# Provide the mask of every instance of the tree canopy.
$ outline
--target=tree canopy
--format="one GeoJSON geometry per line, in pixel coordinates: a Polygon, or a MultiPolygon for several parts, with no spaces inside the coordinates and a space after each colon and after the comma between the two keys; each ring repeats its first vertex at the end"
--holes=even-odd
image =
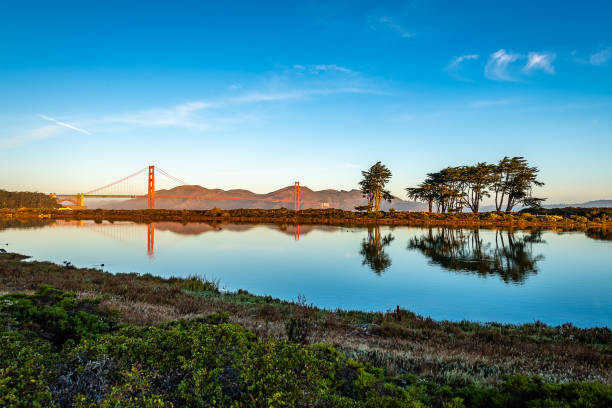
{"type": "Polygon", "coordinates": [[[3,190],[0,190],[0,208],[13,208],[13,209],[25,207],[30,208],[57,208],[61,206],[53,199],[47,195],[42,193],[26,192],[11,192],[3,190]]]}
{"type": "Polygon", "coordinates": [[[458,212],[467,207],[473,212],[478,212],[483,199],[494,195],[496,211],[500,211],[505,207],[505,211],[510,212],[517,205],[521,204],[531,207],[539,207],[544,198],[532,197],[532,187],[545,185],[536,178],[539,171],[536,167],[529,166],[526,160],[522,157],[504,158],[497,164],[490,164],[483,162],[469,166],[447,167],[437,172],[427,174],[427,178],[418,187],[410,187],[406,189],[409,198],[428,203],[430,213],[434,203],[438,212],[458,212]]]}
{"type": "Polygon", "coordinates": [[[370,211],[373,210],[377,212],[380,210],[380,204],[383,199],[390,202],[393,197],[389,191],[385,189],[385,185],[388,183],[392,176],[391,171],[379,161],[367,170],[363,171],[362,172],[363,179],[359,184],[364,197],[367,198],[368,203],[366,208],[370,211]]]}

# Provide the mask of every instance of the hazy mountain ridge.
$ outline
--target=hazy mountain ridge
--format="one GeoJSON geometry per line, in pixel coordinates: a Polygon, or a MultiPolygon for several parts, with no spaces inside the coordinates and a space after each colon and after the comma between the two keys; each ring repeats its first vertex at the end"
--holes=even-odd
{"type": "MultiPolygon", "coordinates": [[[[573,207],[578,208],[593,208],[608,207],[612,207],[612,200],[595,200],[582,203],[570,203],[548,204],[543,204],[542,208],[550,209],[559,208],[573,207]]],[[[487,212],[490,211],[495,211],[495,205],[485,205],[481,207],[481,211],[487,212]]],[[[516,206],[512,211],[518,211],[527,207],[523,206],[516,206]]]]}
{"type": "MultiPolygon", "coordinates": [[[[243,208],[248,209],[259,208],[264,209],[293,208],[294,186],[288,186],[269,193],[259,194],[243,189],[224,190],[220,189],[210,189],[192,184],[191,186],[181,186],[166,190],[160,190],[155,193],[159,196],[163,195],[184,196],[202,196],[219,197],[220,199],[175,198],[169,199],[157,198],[155,204],[156,208],[179,210],[183,209],[194,210],[205,210],[215,207],[223,209],[236,209],[243,208]],[[262,199],[283,200],[287,202],[276,202],[262,201],[262,199]],[[237,197],[241,200],[227,199],[222,199],[226,197],[237,197]],[[247,199],[255,199],[251,201],[247,199]]],[[[367,204],[360,190],[339,190],[329,189],[317,191],[312,190],[307,187],[300,187],[301,208],[337,208],[345,210],[353,210],[357,206],[367,204]]],[[[146,202],[144,198],[109,203],[93,202],[88,203],[88,208],[119,209],[141,209],[146,208],[146,202]]],[[[427,209],[426,204],[394,198],[391,203],[386,202],[380,206],[385,210],[393,208],[399,211],[423,211],[427,209]]]]}
{"type": "Polygon", "coordinates": [[[594,201],[583,202],[585,203],[563,204],[548,204],[542,206],[545,208],[557,208],[574,207],[589,208],[608,207],[612,207],[612,200],[592,200],[594,201]]]}
{"type": "MultiPolygon", "coordinates": [[[[156,195],[203,196],[217,197],[221,199],[192,199],[188,198],[168,199],[156,198],[156,208],[180,210],[206,210],[215,207],[223,209],[252,209],[256,208],[263,209],[293,208],[294,186],[289,186],[267,193],[259,194],[243,189],[233,189],[229,190],[217,189],[210,189],[196,185],[174,187],[168,190],[158,190],[156,195]],[[283,200],[286,202],[278,202],[260,201],[264,199],[283,200]],[[241,200],[229,199],[223,199],[223,197],[237,197],[241,200]],[[247,199],[255,199],[251,201],[247,199]]],[[[301,209],[314,208],[326,208],[326,204],[331,208],[336,208],[344,210],[353,210],[357,206],[365,205],[366,201],[363,197],[361,191],[356,189],[348,190],[342,190],[328,189],[316,191],[312,190],[307,187],[301,187],[300,191],[302,204],[301,209]]],[[[117,209],[145,209],[147,204],[144,198],[113,202],[93,202],[87,203],[89,208],[117,209]]],[[[386,202],[381,204],[381,209],[386,211],[392,208],[399,211],[427,211],[427,203],[408,201],[395,197],[390,203],[386,202]]],[[[544,208],[581,207],[583,208],[612,207],[612,200],[595,200],[582,203],[564,204],[543,204],[544,208]]],[[[481,211],[494,211],[495,207],[491,205],[482,205],[481,211]]],[[[514,210],[519,210],[525,207],[518,206],[514,210]]]]}

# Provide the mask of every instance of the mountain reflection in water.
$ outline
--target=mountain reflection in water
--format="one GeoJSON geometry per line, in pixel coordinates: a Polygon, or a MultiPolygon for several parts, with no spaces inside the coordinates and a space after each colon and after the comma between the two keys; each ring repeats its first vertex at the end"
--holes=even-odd
{"type": "Polygon", "coordinates": [[[440,265],[446,269],[453,271],[473,273],[483,277],[498,275],[505,283],[522,284],[528,276],[538,274],[538,262],[543,259],[544,255],[533,255],[533,244],[545,243],[541,231],[524,232],[504,231],[495,231],[495,239],[485,243],[480,236],[478,229],[461,229],[441,228],[435,229],[429,228],[428,233],[421,236],[409,239],[407,248],[411,250],[417,250],[429,258],[432,264],[440,265]]]}

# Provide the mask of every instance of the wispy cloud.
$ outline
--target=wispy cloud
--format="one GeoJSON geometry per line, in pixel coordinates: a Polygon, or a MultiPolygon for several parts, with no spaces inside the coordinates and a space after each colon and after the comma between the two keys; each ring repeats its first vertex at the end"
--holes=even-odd
{"type": "Polygon", "coordinates": [[[293,65],[293,69],[299,71],[307,72],[312,74],[316,74],[328,72],[352,73],[356,72],[351,69],[335,64],[327,64],[307,65],[303,65],[297,64],[293,65]]]}
{"type": "Polygon", "coordinates": [[[528,55],[526,64],[521,71],[524,73],[530,73],[534,71],[541,70],[546,72],[550,74],[554,74],[554,67],[551,65],[557,54],[551,53],[546,53],[530,52],[528,55]]]}
{"type": "Polygon", "coordinates": [[[93,121],[94,124],[122,124],[143,127],[178,127],[193,128],[201,130],[207,130],[210,126],[194,117],[196,113],[214,105],[201,101],[193,101],[166,108],[156,108],[130,112],[124,114],[112,115],[93,121]]]}
{"type": "Polygon", "coordinates": [[[58,125],[66,128],[71,129],[84,134],[91,135],[91,133],[84,129],[77,127],[74,125],[64,122],[55,119],[47,116],[46,115],[38,114],[39,117],[45,120],[50,121],[58,125]]]}
{"type": "Polygon", "coordinates": [[[477,60],[479,57],[479,55],[473,54],[466,54],[468,55],[463,55],[458,57],[454,57],[451,61],[447,67],[448,70],[454,70],[459,68],[461,64],[465,61],[473,60],[477,60]]]}
{"type": "Polygon", "coordinates": [[[62,132],[62,127],[55,125],[47,125],[42,127],[28,131],[20,135],[10,138],[0,140],[0,149],[6,149],[15,147],[23,145],[31,141],[45,139],[53,137],[62,132]]]}
{"type": "Polygon", "coordinates": [[[69,123],[64,122],[42,114],[37,114],[38,117],[46,121],[52,122],[53,124],[43,126],[30,130],[25,131],[22,133],[12,137],[0,140],[0,149],[7,149],[23,145],[33,141],[47,139],[57,136],[68,129],[88,135],[92,134],[86,130],[69,123]]]}
{"type": "Polygon", "coordinates": [[[415,36],[415,33],[410,31],[403,26],[395,22],[391,17],[387,16],[383,16],[374,21],[375,24],[371,24],[372,29],[376,29],[377,25],[385,27],[389,30],[395,33],[403,38],[409,38],[415,36]]]}
{"type": "Polygon", "coordinates": [[[612,58],[612,47],[607,48],[593,54],[589,57],[589,64],[599,66],[604,65],[612,58]]]}
{"type": "Polygon", "coordinates": [[[445,70],[453,77],[458,80],[463,81],[470,82],[471,80],[460,75],[461,68],[465,61],[476,60],[480,57],[476,54],[467,54],[462,56],[454,57],[446,67],[445,70]]]}
{"type": "Polygon", "coordinates": [[[351,69],[336,65],[336,64],[324,64],[320,65],[315,65],[314,68],[319,71],[337,71],[347,73],[349,73],[353,71],[351,69]]]}
{"type": "Polygon", "coordinates": [[[357,86],[353,87],[328,87],[292,90],[281,92],[271,91],[267,92],[263,91],[249,93],[228,99],[227,103],[247,103],[270,102],[290,100],[297,100],[306,98],[311,96],[339,94],[380,94],[380,92],[374,89],[366,88],[357,86]]]}
{"type": "Polygon", "coordinates": [[[485,75],[488,79],[503,81],[516,81],[518,80],[508,73],[508,68],[510,64],[520,58],[519,54],[505,52],[507,51],[501,48],[500,50],[490,55],[489,59],[485,67],[485,75]]]}
{"type": "Polygon", "coordinates": [[[344,163],[343,166],[343,168],[348,169],[354,169],[362,167],[358,165],[359,164],[349,163],[344,163]]]}

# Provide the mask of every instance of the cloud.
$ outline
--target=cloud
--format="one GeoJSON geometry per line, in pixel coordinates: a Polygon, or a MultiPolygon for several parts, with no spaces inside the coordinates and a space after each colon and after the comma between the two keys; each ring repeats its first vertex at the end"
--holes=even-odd
{"type": "Polygon", "coordinates": [[[169,108],[156,108],[132,112],[124,114],[108,116],[93,122],[106,124],[110,123],[131,125],[142,127],[178,127],[193,128],[201,130],[208,130],[208,125],[201,122],[194,117],[196,113],[206,108],[213,106],[212,104],[201,101],[194,101],[173,106],[169,108]]]}
{"type": "Polygon", "coordinates": [[[37,114],[38,117],[45,120],[54,123],[51,125],[47,125],[27,131],[17,136],[0,140],[0,149],[6,149],[20,146],[32,141],[46,139],[54,137],[60,134],[67,129],[73,130],[84,134],[91,135],[89,131],[68,123],[60,121],[48,116],[40,114],[37,114]]]}
{"type": "Polygon", "coordinates": [[[375,90],[359,87],[332,87],[328,88],[322,87],[323,88],[289,90],[284,92],[269,91],[271,92],[254,92],[228,99],[227,102],[232,103],[248,103],[271,102],[290,100],[296,100],[303,99],[310,96],[321,95],[344,94],[367,94],[380,93],[375,90]]]}
{"type": "Polygon", "coordinates": [[[337,64],[331,64],[329,65],[315,65],[314,68],[315,69],[319,71],[337,71],[347,73],[349,73],[353,71],[351,69],[336,65],[337,64]]]}
{"type": "Polygon", "coordinates": [[[6,149],[19,146],[31,141],[45,139],[53,137],[62,132],[63,127],[56,125],[48,125],[32,130],[21,135],[6,139],[0,140],[0,149],[6,149]]]}
{"type": "Polygon", "coordinates": [[[608,48],[602,50],[596,53],[592,54],[589,58],[589,64],[598,66],[605,65],[612,57],[612,47],[608,47],[608,48]]]}
{"type": "Polygon", "coordinates": [[[362,167],[357,164],[349,163],[344,163],[343,166],[343,168],[348,169],[354,169],[362,167]]]}
{"type": "Polygon", "coordinates": [[[316,74],[328,72],[338,72],[347,74],[350,73],[356,73],[352,69],[337,65],[338,64],[326,64],[308,65],[304,65],[296,64],[291,67],[295,70],[306,73],[316,74]]]}
{"type": "MultiPolygon", "coordinates": [[[[392,18],[387,16],[383,16],[374,22],[378,25],[381,25],[394,32],[403,38],[409,38],[415,36],[415,32],[411,32],[401,25],[394,22],[392,18]]],[[[376,29],[374,25],[372,25],[372,29],[376,29]]]]}
{"type": "Polygon", "coordinates": [[[60,126],[71,129],[84,134],[91,135],[91,133],[86,130],[77,127],[68,123],[59,121],[53,118],[40,114],[38,114],[39,117],[45,120],[50,121],[60,126]]]}
{"type": "Polygon", "coordinates": [[[556,58],[556,54],[552,53],[547,53],[529,52],[527,59],[528,59],[526,64],[521,71],[524,73],[530,73],[537,70],[541,70],[546,72],[550,74],[554,74],[554,69],[552,65],[552,61],[556,58]]]}
{"type": "Polygon", "coordinates": [[[473,54],[466,54],[468,55],[464,55],[457,57],[453,58],[453,59],[449,64],[447,67],[448,70],[453,70],[458,69],[462,62],[470,60],[475,60],[479,58],[479,55],[473,54]]]}
{"type": "Polygon", "coordinates": [[[512,53],[508,53],[503,49],[500,50],[490,55],[489,59],[485,67],[485,76],[490,79],[504,81],[516,81],[516,79],[507,72],[509,64],[519,59],[521,55],[512,53]]]}

